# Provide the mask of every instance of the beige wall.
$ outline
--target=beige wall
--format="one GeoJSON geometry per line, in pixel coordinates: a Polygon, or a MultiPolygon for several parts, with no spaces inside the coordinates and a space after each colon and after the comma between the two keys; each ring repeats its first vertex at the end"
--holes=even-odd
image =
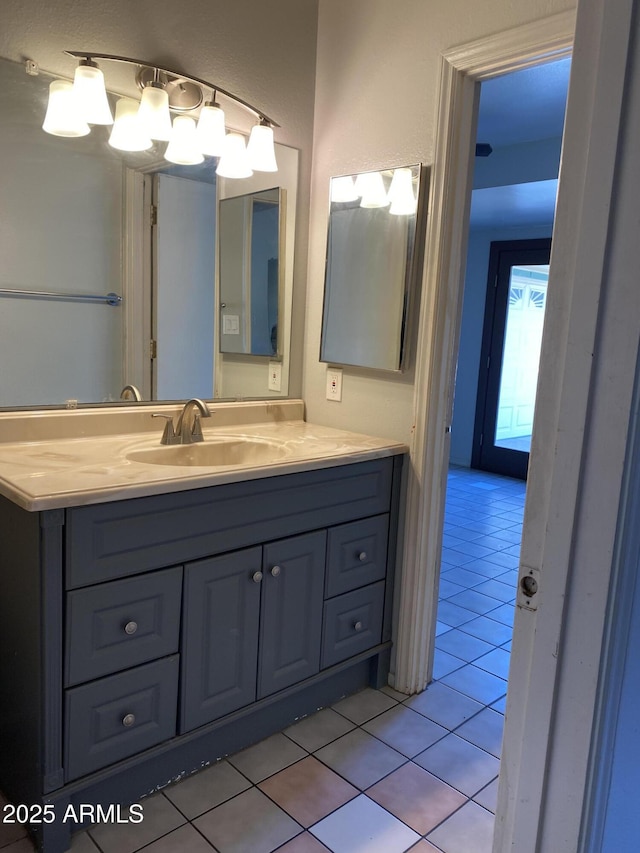
{"type": "MultiPolygon", "coordinates": [[[[128,0],[57,0],[53,4],[43,0],[2,0],[2,24],[0,28],[0,55],[18,61],[31,57],[44,69],[71,76],[76,63],[62,51],[90,49],[152,61],[215,82],[260,108],[282,126],[275,133],[277,141],[301,150],[296,242],[293,355],[291,362],[291,394],[299,395],[301,389],[302,341],[306,273],[309,194],[314,98],[317,0],[272,0],[262,3],[250,0],[142,0],[133,3],[128,0]]],[[[230,120],[238,129],[247,131],[253,123],[246,112],[230,112],[230,120]]]]}
{"type": "Polygon", "coordinates": [[[344,368],[342,403],[325,401],[325,365],[318,362],[330,176],[421,162],[428,165],[432,160],[435,140],[435,117],[440,55],[446,49],[574,7],[575,3],[564,0],[488,0],[479,4],[463,0],[441,0],[427,3],[422,0],[348,0],[320,0],[319,12],[313,169],[312,173],[304,379],[304,395],[309,420],[409,441],[413,420],[413,370],[402,376],[378,374],[344,368]]]}

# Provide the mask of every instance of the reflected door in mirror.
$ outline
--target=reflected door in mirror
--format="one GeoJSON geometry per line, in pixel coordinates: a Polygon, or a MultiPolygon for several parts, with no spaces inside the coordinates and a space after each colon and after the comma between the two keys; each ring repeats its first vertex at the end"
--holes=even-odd
{"type": "Polygon", "coordinates": [[[279,353],[280,256],[282,201],[283,190],[275,188],[263,191],[221,200],[219,212],[220,280],[220,352],[275,358],[279,353]]]}

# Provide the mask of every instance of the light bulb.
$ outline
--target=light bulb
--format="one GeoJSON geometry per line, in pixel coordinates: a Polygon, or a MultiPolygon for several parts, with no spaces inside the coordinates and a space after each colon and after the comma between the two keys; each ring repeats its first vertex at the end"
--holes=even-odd
{"type": "Polygon", "coordinates": [[[152,145],[152,141],[143,131],[139,121],[138,102],[130,98],[120,98],[116,105],[115,121],[109,139],[109,145],[119,150],[135,152],[149,149],[152,145]]]}
{"type": "Polygon", "coordinates": [[[63,137],[80,137],[89,134],[90,130],[88,125],[81,117],[79,113],[72,83],[64,80],[53,80],[49,87],[49,97],[47,109],[43,125],[43,130],[50,134],[63,137]]]}
{"type": "Polygon", "coordinates": [[[203,154],[210,156],[220,156],[224,145],[225,133],[225,120],[224,111],[214,102],[208,102],[201,108],[199,120],[197,126],[197,132],[199,147],[203,154]]]}
{"type": "Polygon", "coordinates": [[[357,200],[359,196],[355,190],[354,179],[350,176],[339,176],[331,179],[331,191],[330,200],[337,203],[352,202],[357,200]]]}
{"type": "Polygon", "coordinates": [[[169,141],[172,129],[168,94],[160,84],[150,83],[143,90],[139,108],[139,117],[143,132],[151,139],[162,141],[169,141]]]}
{"type": "Polygon", "coordinates": [[[364,208],[373,208],[386,207],[389,203],[382,176],[379,172],[367,172],[358,176],[361,181],[361,193],[362,197],[360,206],[364,208]]]}
{"type": "Polygon", "coordinates": [[[409,168],[399,168],[394,170],[393,176],[388,195],[388,199],[391,205],[389,213],[395,215],[411,215],[415,214],[417,207],[417,202],[413,192],[412,181],[412,170],[409,168]]]}
{"type": "Polygon", "coordinates": [[[216,170],[216,174],[222,177],[229,178],[243,178],[250,177],[253,173],[249,164],[244,135],[232,132],[226,135],[223,149],[218,166],[216,170]]]}
{"type": "Polygon", "coordinates": [[[80,115],[88,124],[107,125],[114,123],[106,92],[103,73],[94,63],[89,65],[89,61],[83,61],[75,70],[73,89],[80,115]]]}
{"type": "Polygon", "coordinates": [[[196,132],[195,120],[187,116],[175,116],[171,137],[164,156],[168,161],[181,165],[195,165],[203,162],[204,156],[200,149],[196,132]]]}
{"type": "Polygon", "coordinates": [[[275,155],[273,128],[265,123],[253,126],[247,147],[247,152],[250,167],[255,171],[270,172],[277,172],[278,168],[275,155]]]}

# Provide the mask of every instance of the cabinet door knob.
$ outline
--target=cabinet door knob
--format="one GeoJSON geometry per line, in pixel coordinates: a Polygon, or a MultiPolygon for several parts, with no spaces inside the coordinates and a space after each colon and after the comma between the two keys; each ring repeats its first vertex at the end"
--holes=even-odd
{"type": "Polygon", "coordinates": [[[138,628],[137,622],[133,621],[128,621],[124,627],[124,630],[127,635],[133,635],[137,632],[138,628]]]}
{"type": "Polygon", "coordinates": [[[358,557],[359,561],[363,562],[367,560],[367,555],[366,551],[361,551],[358,555],[358,557]]]}
{"type": "Polygon", "coordinates": [[[356,621],[353,626],[355,631],[357,632],[361,631],[363,627],[363,623],[360,621],[356,621]]]}
{"type": "Polygon", "coordinates": [[[278,577],[281,573],[281,567],[277,565],[276,565],[271,568],[271,575],[274,577],[278,577]]]}
{"type": "Polygon", "coordinates": [[[255,583],[259,583],[262,581],[263,577],[263,573],[261,571],[257,571],[253,574],[252,579],[255,583]]]}
{"type": "Polygon", "coordinates": [[[131,727],[135,722],[135,715],[132,713],[128,713],[122,718],[122,723],[124,727],[131,727]]]}

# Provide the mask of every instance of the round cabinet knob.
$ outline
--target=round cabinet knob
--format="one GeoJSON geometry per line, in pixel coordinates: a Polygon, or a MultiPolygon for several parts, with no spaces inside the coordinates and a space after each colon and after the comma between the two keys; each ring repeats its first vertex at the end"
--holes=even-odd
{"type": "Polygon", "coordinates": [[[122,719],[122,723],[124,727],[130,727],[134,725],[135,721],[135,715],[131,713],[127,713],[122,719]]]}
{"type": "Polygon", "coordinates": [[[367,555],[366,551],[361,551],[358,555],[358,557],[359,561],[363,562],[367,560],[367,555]]]}
{"type": "Polygon", "coordinates": [[[355,631],[357,632],[361,631],[363,627],[363,623],[360,621],[356,621],[353,626],[355,631]]]}
{"type": "Polygon", "coordinates": [[[259,583],[262,581],[263,577],[263,573],[261,571],[257,571],[253,574],[252,578],[255,583],[259,583]]]}
{"type": "Polygon", "coordinates": [[[137,632],[138,628],[138,624],[134,621],[130,621],[125,624],[124,630],[127,635],[133,635],[137,632]]]}
{"type": "Polygon", "coordinates": [[[276,565],[271,568],[271,575],[274,577],[278,577],[281,573],[281,567],[277,565],[276,565]]]}

